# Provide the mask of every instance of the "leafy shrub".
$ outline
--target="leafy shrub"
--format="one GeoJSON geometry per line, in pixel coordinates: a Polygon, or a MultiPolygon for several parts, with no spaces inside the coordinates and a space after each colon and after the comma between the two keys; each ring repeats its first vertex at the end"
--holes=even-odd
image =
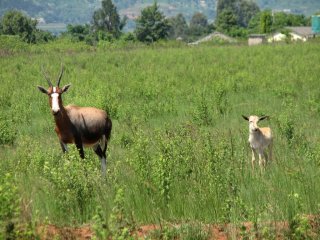
{"type": "Polygon", "coordinates": [[[214,101],[215,99],[214,105],[216,106],[217,112],[221,115],[223,115],[227,113],[228,109],[228,104],[227,91],[224,85],[218,85],[214,91],[215,92],[215,96],[214,101]]]}
{"type": "Polygon", "coordinates": [[[14,127],[13,122],[0,116],[0,145],[9,144],[13,144],[16,137],[16,130],[15,132],[13,125],[14,127]]]}
{"type": "Polygon", "coordinates": [[[183,224],[177,226],[173,226],[168,224],[161,224],[161,228],[153,231],[149,234],[152,240],[153,239],[161,239],[165,240],[174,239],[195,240],[204,240],[209,238],[210,237],[209,228],[205,224],[197,222],[192,222],[188,223],[181,223],[183,224]]]}
{"type": "Polygon", "coordinates": [[[289,216],[289,229],[288,236],[292,239],[312,239],[311,234],[311,228],[308,217],[307,215],[299,213],[302,209],[303,207],[303,203],[300,196],[296,193],[291,193],[293,194],[289,194],[289,206],[288,210],[289,216]]]}
{"type": "Polygon", "coordinates": [[[59,207],[61,215],[68,214],[71,212],[83,221],[88,217],[87,210],[88,203],[94,201],[94,187],[99,185],[101,178],[100,168],[97,168],[95,163],[99,160],[95,157],[93,161],[88,159],[81,159],[77,150],[74,146],[70,146],[69,152],[53,162],[45,161],[43,168],[44,176],[45,178],[51,186],[51,190],[50,195],[54,196],[55,204],[59,207]],[[70,206],[74,206],[71,209],[70,206]]]}
{"type": "Polygon", "coordinates": [[[114,206],[112,210],[111,214],[109,218],[109,225],[113,239],[125,240],[126,239],[133,239],[135,238],[131,237],[131,233],[134,229],[135,227],[132,218],[133,217],[129,218],[128,214],[125,209],[125,203],[124,192],[122,188],[118,188],[115,198],[114,202],[114,206]]]}
{"type": "Polygon", "coordinates": [[[277,120],[279,128],[281,135],[285,137],[285,138],[289,144],[292,144],[295,137],[295,128],[294,123],[292,119],[286,115],[280,115],[277,120]]]}
{"type": "Polygon", "coordinates": [[[20,36],[10,35],[0,35],[0,48],[1,50],[16,51],[26,51],[29,49],[29,45],[21,40],[19,37],[20,36]]]}
{"type": "Polygon", "coordinates": [[[93,219],[93,223],[92,227],[95,233],[95,237],[94,235],[93,239],[99,239],[103,240],[108,238],[110,234],[110,230],[108,228],[107,218],[106,217],[101,207],[102,206],[97,206],[96,209],[96,214],[93,216],[92,221],[93,219]]]}
{"type": "Polygon", "coordinates": [[[208,100],[208,96],[207,98],[203,92],[200,96],[197,96],[196,101],[196,107],[193,113],[192,112],[193,120],[200,125],[202,125],[207,126],[212,124],[213,122],[213,113],[211,107],[210,101],[208,100]]]}
{"type": "Polygon", "coordinates": [[[20,201],[18,193],[18,189],[15,182],[12,174],[6,173],[0,180],[0,228],[1,226],[0,233],[0,237],[3,238],[9,239],[13,239],[16,231],[15,226],[20,209],[19,206],[20,201]]]}

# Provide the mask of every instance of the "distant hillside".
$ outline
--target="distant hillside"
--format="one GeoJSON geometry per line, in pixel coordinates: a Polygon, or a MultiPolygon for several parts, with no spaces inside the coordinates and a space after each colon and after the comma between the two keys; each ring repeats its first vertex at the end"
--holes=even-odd
{"type": "MultiPolygon", "coordinates": [[[[87,23],[91,21],[91,17],[95,9],[99,8],[101,4],[101,0],[16,0],[0,0],[0,17],[6,11],[13,8],[25,11],[30,16],[36,18],[43,18],[48,23],[53,23],[58,22],[68,24],[87,23]]],[[[188,21],[195,12],[202,12],[208,17],[209,21],[213,21],[215,17],[215,10],[216,0],[157,0],[158,3],[166,16],[172,16],[182,12],[188,21]]],[[[281,10],[285,9],[294,13],[301,13],[306,15],[310,15],[320,10],[320,0],[256,0],[261,9],[267,8],[281,10]]],[[[127,15],[132,20],[136,18],[140,13],[141,9],[153,3],[153,0],[113,0],[121,15],[127,15]]]]}
{"type": "Polygon", "coordinates": [[[320,11],[320,0],[256,0],[257,3],[261,9],[267,9],[282,10],[286,10],[289,12],[299,14],[303,14],[309,16],[315,13],[320,11]]]}

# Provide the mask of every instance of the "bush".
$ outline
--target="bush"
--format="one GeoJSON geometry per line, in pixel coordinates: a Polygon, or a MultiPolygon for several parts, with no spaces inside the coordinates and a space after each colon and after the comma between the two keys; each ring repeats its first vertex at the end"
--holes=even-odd
{"type": "Polygon", "coordinates": [[[15,234],[15,223],[19,214],[19,202],[18,190],[13,177],[11,173],[7,173],[0,178],[0,228],[1,226],[0,233],[0,238],[12,239],[15,234]]]}
{"type": "Polygon", "coordinates": [[[3,50],[11,52],[20,51],[26,51],[29,49],[29,45],[21,40],[19,36],[9,35],[0,35],[0,50],[3,50]]]}
{"type": "Polygon", "coordinates": [[[0,145],[11,144],[13,144],[16,137],[16,132],[13,127],[13,122],[9,120],[5,119],[5,118],[0,116],[0,145]]]}

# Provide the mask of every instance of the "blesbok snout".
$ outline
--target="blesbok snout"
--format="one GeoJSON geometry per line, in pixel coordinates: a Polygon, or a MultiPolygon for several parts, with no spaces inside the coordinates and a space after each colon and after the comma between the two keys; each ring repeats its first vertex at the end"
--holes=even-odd
{"type": "Polygon", "coordinates": [[[250,132],[254,132],[258,130],[258,128],[257,123],[253,121],[249,121],[249,130],[250,132]]]}

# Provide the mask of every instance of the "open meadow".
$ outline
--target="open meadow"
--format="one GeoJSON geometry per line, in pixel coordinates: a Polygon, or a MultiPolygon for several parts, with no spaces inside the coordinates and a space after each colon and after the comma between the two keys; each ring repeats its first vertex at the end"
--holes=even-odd
{"type": "Polygon", "coordinates": [[[134,238],[131,233],[142,225],[157,224],[162,228],[150,234],[149,239],[215,239],[203,226],[207,224],[232,224],[242,230],[234,233],[231,226],[226,230],[230,239],[242,238],[275,239],[279,234],[274,223],[287,222],[287,230],[280,235],[288,239],[315,239],[320,232],[319,224],[320,198],[320,81],[320,42],[297,44],[267,45],[253,47],[208,45],[192,47],[181,44],[145,46],[121,46],[104,45],[93,48],[82,44],[59,41],[52,43],[32,46],[3,39],[0,45],[0,212],[1,238],[8,236],[33,239],[39,234],[38,227],[52,224],[56,226],[81,226],[89,224],[96,239],[127,239],[134,238]],[[42,64],[55,83],[59,74],[61,61],[66,69],[60,85],[73,84],[63,96],[64,105],[94,106],[106,110],[114,123],[108,152],[107,175],[104,180],[101,176],[99,159],[90,148],[85,149],[86,159],[81,159],[75,147],[70,145],[68,154],[62,153],[54,128],[54,123],[48,102],[48,97],[38,91],[37,85],[48,86],[41,72],[42,64]],[[248,124],[240,115],[268,115],[271,119],[260,122],[260,126],[270,126],[274,134],[274,159],[261,174],[257,163],[255,171],[251,170],[251,151],[248,144],[248,124]],[[254,227],[245,229],[244,223],[252,223],[254,227]],[[176,224],[183,227],[171,229],[176,224]]]}

